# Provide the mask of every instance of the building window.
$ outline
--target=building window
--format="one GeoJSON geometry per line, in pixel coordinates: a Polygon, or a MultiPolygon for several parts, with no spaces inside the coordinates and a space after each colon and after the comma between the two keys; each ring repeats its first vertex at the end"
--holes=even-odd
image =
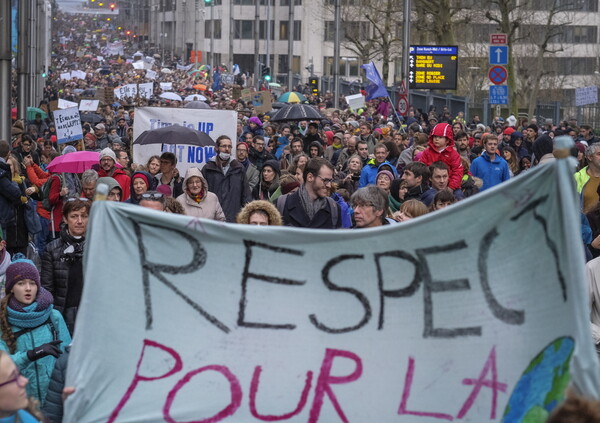
{"type": "MultiPolygon", "coordinates": [[[[289,6],[290,2],[290,0],[280,0],[280,5],[283,6],[289,6]]],[[[295,6],[299,6],[302,5],[302,0],[295,0],[294,3],[295,6]]]]}
{"type": "MultiPolygon", "coordinates": [[[[221,39],[222,29],[221,22],[223,21],[219,20],[214,20],[214,39],[221,39]]],[[[211,38],[211,22],[212,21],[209,20],[205,21],[205,38],[211,38]]]]}
{"type": "MultiPolygon", "coordinates": [[[[267,21],[259,21],[259,39],[264,40],[268,39],[267,38],[267,21]]],[[[270,39],[274,39],[274,32],[275,24],[274,20],[270,20],[270,39]]]]}
{"type": "Polygon", "coordinates": [[[249,6],[254,5],[254,0],[234,0],[234,5],[247,5],[249,6]]]}
{"type": "MultiPolygon", "coordinates": [[[[279,26],[279,40],[288,40],[289,25],[289,21],[280,21],[279,26]]],[[[302,22],[300,21],[294,21],[294,36],[293,41],[301,41],[301,34],[302,30],[301,26],[302,22]]]]}
{"type": "MultiPolygon", "coordinates": [[[[370,39],[370,27],[369,22],[363,21],[354,21],[350,22],[341,22],[340,32],[341,31],[340,37],[342,41],[350,41],[350,39],[357,39],[363,41],[370,39]]],[[[333,42],[335,38],[335,21],[325,21],[324,40],[333,42]]]]}
{"type": "Polygon", "coordinates": [[[254,39],[254,20],[234,20],[234,39],[254,39]]]}
{"type": "MultiPolygon", "coordinates": [[[[278,55],[278,73],[284,74],[289,72],[288,63],[288,55],[278,55]]],[[[292,72],[296,73],[300,73],[300,62],[301,56],[293,56],[292,68],[292,72]]]]}
{"type": "MultiPolygon", "coordinates": [[[[358,57],[340,57],[340,60],[338,64],[339,70],[340,77],[353,78],[360,76],[360,63],[358,57]]],[[[324,68],[323,66],[325,76],[332,76],[334,73],[334,58],[330,56],[325,56],[324,59],[324,68]]]]}

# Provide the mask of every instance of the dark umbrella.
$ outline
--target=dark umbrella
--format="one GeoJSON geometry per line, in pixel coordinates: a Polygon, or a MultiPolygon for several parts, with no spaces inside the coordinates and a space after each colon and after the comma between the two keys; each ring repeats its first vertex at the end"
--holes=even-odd
{"type": "Polygon", "coordinates": [[[158,144],[183,144],[201,146],[215,146],[215,143],[209,135],[200,131],[178,125],[172,125],[157,129],[144,131],[133,143],[137,145],[158,144]]]}
{"type": "Polygon", "coordinates": [[[195,109],[210,109],[210,106],[206,103],[203,101],[192,101],[184,106],[184,108],[195,109]]]}
{"type": "Polygon", "coordinates": [[[289,121],[312,120],[319,120],[326,119],[314,107],[309,105],[303,104],[291,104],[280,109],[274,114],[270,121],[289,121]]]}
{"type": "Polygon", "coordinates": [[[95,113],[80,113],[80,118],[82,122],[88,122],[94,124],[101,122],[104,118],[104,117],[95,113]]]}
{"type": "Polygon", "coordinates": [[[272,104],[272,109],[280,109],[288,105],[288,104],[280,102],[275,102],[273,103],[272,104]]]}

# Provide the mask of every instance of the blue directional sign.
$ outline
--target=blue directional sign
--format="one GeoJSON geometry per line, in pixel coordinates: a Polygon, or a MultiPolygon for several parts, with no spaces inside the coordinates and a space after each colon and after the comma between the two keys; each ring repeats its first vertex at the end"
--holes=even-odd
{"type": "Polygon", "coordinates": [[[508,46],[496,45],[490,45],[489,48],[489,65],[508,65],[508,46]]]}
{"type": "Polygon", "coordinates": [[[489,104],[494,105],[508,105],[508,86],[504,85],[491,85],[489,88],[489,104]]]}

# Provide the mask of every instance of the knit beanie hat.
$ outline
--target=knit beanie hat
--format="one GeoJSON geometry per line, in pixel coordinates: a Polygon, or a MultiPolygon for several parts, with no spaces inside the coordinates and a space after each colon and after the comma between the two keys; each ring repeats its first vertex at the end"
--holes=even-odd
{"type": "Polygon", "coordinates": [[[150,189],[150,184],[148,179],[147,176],[142,173],[135,172],[131,179],[132,181],[138,178],[143,180],[146,185],[147,188],[150,189]]]}
{"type": "Polygon", "coordinates": [[[377,179],[378,179],[380,175],[384,175],[388,177],[391,183],[395,179],[393,173],[387,170],[382,170],[378,172],[376,180],[377,179]]]}
{"type": "Polygon", "coordinates": [[[289,193],[294,189],[300,187],[300,185],[296,180],[281,184],[281,191],[284,195],[289,193]]]}
{"type": "Polygon", "coordinates": [[[105,157],[110,157],[116,164],[116,156],[113,150],[108,147],[107,147],[100,152],[99,161],[100,161],[105,157]]]}
{"type": "Polygon", "coordinates": [[[34,280],[39,290],[41,288],[39,272],[32,261],[27,259],[17,259],[9,265],[6,271],[6,278],[5,293],[7,294],[11,292],[15,284],[20,281],[26,279],[34,280]]]}

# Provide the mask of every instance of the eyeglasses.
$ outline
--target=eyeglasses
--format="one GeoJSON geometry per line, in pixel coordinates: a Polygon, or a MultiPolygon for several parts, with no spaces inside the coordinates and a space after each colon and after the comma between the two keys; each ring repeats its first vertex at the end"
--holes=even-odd
{"type": "Polygon", "coordinates": [[[89,198],[80,197],[82,198],[75,197],[71,197],[66,199],[66,202],[72,202],[78,200],[86,202],[91,200],[87,199],[89,198]]]}
{"type": "Polygon", "coordinates": [[[20,144],[25,147],[29,147],[32,145],[29,143],[22,143],[24,144],[20,144]]]}
{"type": "Polygon", "coordinates": [[[318,175],[316,176],[321,179],[325,185],[330,184],[334,181],[333,179],[329,178],[323,178],[322,176],[318,175]]]}
{"type": "MultiPolygon", "coordinates": [[[[5,382],[1,383],[0,382],[0,387],[13,383],[18,383],[16,384],[20,387],[25,387],[27,383],[26,382],[22,384],[20,383],[19,382],[19,381],[22,376],[17,367],[15,370],[16,374],[15,377],[5,382]]],[[[26,377],[25,379],[24,376],[22,380],[26,381],[26,377]]]]}
{"type": "Polygon", "coordinates": [[[159,201],[163,198],[163,194],[161,193],[155,192],[157,193],[145,193],[141,195],[142,199],[147,200],[155,201],[159,201]]]}

